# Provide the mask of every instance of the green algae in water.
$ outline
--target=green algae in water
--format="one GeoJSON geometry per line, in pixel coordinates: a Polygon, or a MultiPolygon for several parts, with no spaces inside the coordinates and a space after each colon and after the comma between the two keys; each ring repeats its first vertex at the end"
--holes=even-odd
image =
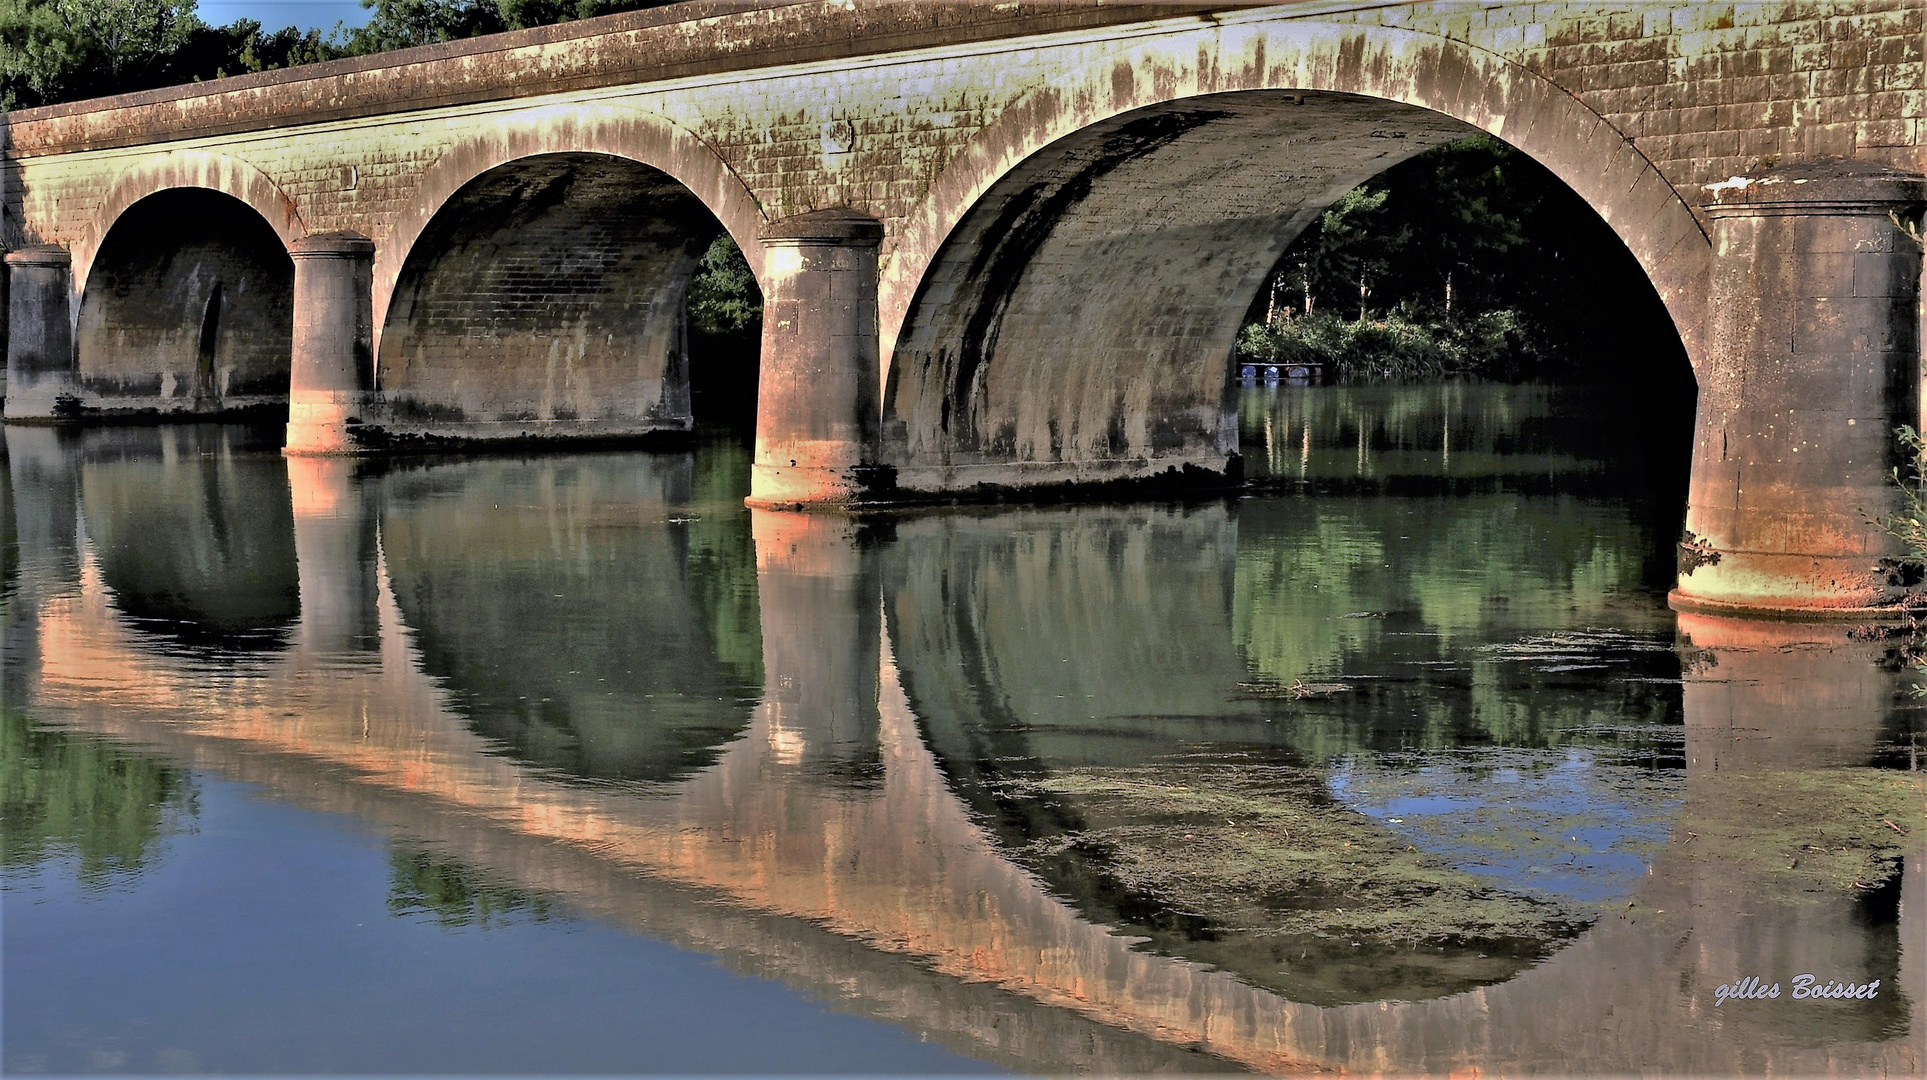
{"type": "Polygon", "coordinates": [[[1815,899],[1883,887],[1898,876],[1907,853],[1920,852],[1927,837],[1927,774],[1867,768],[1719,772],[1695,779],[1686,819],[1673,838],[1677,857],[1718,864],[1737,877],[1744,877],[1762,894],[1780,900],[1815,899]]]}
{"type": "Polygon", "coordinates": [[[1503,888],[1419,850],[1398,833],[1331,800],[1323,788],[1323,770],[1279,766],[1178,764],[1076,769],[1005,783],[1008,795],[1069,800],[1078,808],[1083,827],[1031,841],[1016,857],[1055,883],[1099,876],[1107,886],[1120,920],[1146,935],[1152,948],[1219,966],[1298,1000],[1319,1004],[1442,996],[1509,978],[1584,930],[1598,913],[1583,906],[1503,888]]]}
{"type": "MultiPolygon", "coordinates": [[[[1216,966],[1297,1000],[1320,1004],[1442,996],[1507,979],[1566,945],[1602,915],[1631,907],[1619,893],[1584,899],[1507,886],[1417,847],[1412,838],[1435,848],[1440,824],[1405,819],[1401,832],[1330,797],[1327,768],[1177,761],[1132,767],[1085,767],[1002,783],[1005,796],[1074,807],[1075,828],[1031,840],[1015,856],[1099,917],[1145,935],[1147,947],[1216,966]]],[[[1670,874],[1692,873],[1680,864],[1705,863],[1701,876],[1763,903],[1830,903],[1891,885],[1908,851],[1919,851],[1927,826],[1927,779],[1916,773],[1846,768],[1696,775],[1686,800],[1679,800],[1681,774],[1622,767],[1601,769],[1597,782],[1624,798],[1665,836],[1636,853],[1644,860],[1664,849],[1670,874]]],[[[1509,817],[1504,807],[1458,831],[1469,850],[1546,862],[1577,851],[1563,829],[1584,819],[1509,817]]],[[[1373,768],[1358,793],[1428,795],[1425,779],[1403,770],[1373,768]]]]}

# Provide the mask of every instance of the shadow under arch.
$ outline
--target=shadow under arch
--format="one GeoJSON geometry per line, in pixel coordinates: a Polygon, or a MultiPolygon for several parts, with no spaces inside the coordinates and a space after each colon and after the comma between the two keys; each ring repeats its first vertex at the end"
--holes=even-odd
{"type": "Polygon", "coordinates": [[[102,199],[83,235],[72,246],[72,281],[77,299],[85,289],[101,245],[126,210],[150,196],[172,189],[202,189],[225,194],[250,206],[286,246],[308,233],[295,204],[267,174],[254,165],[228,155],[192,150],[177,150],[146,158],[115,180],[102,199]]]}
{"type": "Polygon", "coordinates": [[[377,240],[372,297],[377,351],[397,283],[423,232],[456,194],[486,172],[522,159],[561,153],[596,154],[625,159],[668,175],[694,195],[732,237],[761,283],[762,253],[758,235],[767,218],[752,192],[731,167],[698,136],[655,114],[612,106],[552,106],[524,110],[492,120],[488,134],[469,137],[443,152],[423,173],[404,210],[377,240]]]}
{"type": "Polygon", "coordinates": [[[377,280],[392,280],[377,350],[376,367],[387,431],[405,438],[619,437],[689,429],[692,421],[685,300],[706,248],[728,229],[700,195],[672,174],[624,154],[569,150],[515,158],[476,174],[439,203],[390,279],[378,267],[377,280]]]}
{"type": "Polygon", "coordinates": [[[208,187],[171,187],[146,195],[120,212],[92,252],[89,269],[79,287],[75,340],[78,379],[103,410],[114,412],[201,413],[285,405],[292,363],[293,265],[285,247],[287,222],[265,217],[251,200],[208,187]]]}
{"type": "Polygon", "coordinates": [[[1175,472],[1230,473],[1238,449],[1227,379],[1230,353],[1248,305],[1293,239],[1346,190],[1423,151],[1454,142],[1479,129],[1450,115],[1384,98],[1334,92],[1255,90],[1179,97],[1096,121],[1038,150],[1003,173],[949,233],[904,313],[884,389],[884,454],[904,488],[925,491],[1149,478],[1175,472]]]}

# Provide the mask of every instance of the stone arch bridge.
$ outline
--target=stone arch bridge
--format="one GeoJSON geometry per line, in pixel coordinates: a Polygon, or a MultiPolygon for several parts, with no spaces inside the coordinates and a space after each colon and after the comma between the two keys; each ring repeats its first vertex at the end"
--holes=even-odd
{"type": "Polygon", "coordinates": [[[704,245],[726,231],[744,251],[766,298],[753,502],[838,505],[975,491],[1227,472],[1237,448],[1227,404],[1228,357],[1241,314],[1290,240],[1337,195],[1407,156],[1485,130],[1546,165],[1601,215],[1647,274],[1692,361],[1701,396],[1678,605],[1841,614],[1894,604],[1912,576],[1862,512],[1892,506],[1893,426],[1918,419],[1927,8],[1902,0],[1706,3],[1303,0],[1267,5],[1090,3],[916,4],[883,0],[698,3],[6,115],[0,189],[9,276],[6,419],[32,422],[287,403],[289,453],[334,453],[472,439],[631,435],[690,426],[684,297],[704,245]]]}

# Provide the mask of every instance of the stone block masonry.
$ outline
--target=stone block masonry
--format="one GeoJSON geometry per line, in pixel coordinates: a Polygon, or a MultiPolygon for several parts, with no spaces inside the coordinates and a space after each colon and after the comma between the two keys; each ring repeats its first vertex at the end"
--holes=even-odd
{"type": "MultiPolygon", "coordinates": [[[[204,334],[213,277],[226,298],[234,268],[162,280],[143,260],[159,244],[206,261],[210,237],[168,239],[140,219],[142,200],[177,188],[219,193],[285,246],[311,234],[353,232],[373,243],[368,257],[369,370],[329,408],[353,412],[365,447],[395,436],[630,435],[688,425],[681,301],[703,242],[726,231],[778,305],[788,303],[768,261],[790,238],[764,231],[824,210],[878,227],[873,338],[823,330],[847,355],[771,351],[764,375],[770,447],[808,437],[812,450],[759,456],[758,497],[767,501],[867,498],[1225,473],[1236,449],[1224,408],[1228,352],[1237,321],[1277,253],[1317,212],[1354,183],[1440,140],[1489,131],[1547,166],[1601,215],[1644,268],[1705,388],[1765,363],[1799,369],[1787,393],[1858,385],[1858,346],[1864,338],[1885,391],[1837,403],[1865,427],[1917,421],[1919,319],[1901,264],[1794,245],[1787,256],[1827,303],[1791,327],[1793,360],[1734,345],[1709,302],[1727,274],[1706,187],[1821,161],[1919,174],[1927,168],[1927,6],[1905,0],[1773,0],[1729,3],[1304,0],[1267,5],[697,2],[383,55],[15,113],[4,118],[0,237],[10,249],[60,250],[69,348],[97,358],[47,375],[72,387],[72,408],[107,410],[150,398],[193,409],[241,386],[266,387],[268,361],[204,334]],[[139,343],[118,383],[87,376],[107,361],[101,342],[139,343]],[[797,489],[790,459],[827,470],[797,489]],[[1878,304],[1833,303],[1880,289],[1878,304]]],[[[14,265],[9,415],[52,417],[51,397],[11,392],[56,339],[51,254],[14,265]]],[[[1864,561],[1897,554],[1832,526],[1807,530],[1808,555],[1864,561]]],[[[304,326],[300,285],[250,274],[266,309],[304,326]]],[[[1802,489],[1800,511],[1840,523],[1846,493],[1802,489]]],[[[842,326],[843,285],[795,318],[842,326]]],[[[1774,585],[1747,594],[1778,605],[1807,588],[1774,585]]]]}

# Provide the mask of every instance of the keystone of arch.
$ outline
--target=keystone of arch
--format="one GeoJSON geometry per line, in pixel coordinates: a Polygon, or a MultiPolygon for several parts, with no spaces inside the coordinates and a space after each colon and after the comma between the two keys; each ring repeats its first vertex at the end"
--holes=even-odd
{"type": "Polygon", "coordinates": [[[1606,120],[1560,86],[1497,55],[1445,38],[1403,29],[1288,20],[1229,23],[1140,41],[1060,74],[1016,101],[976,135],[939,175],[919,209],[907,218],[884,270],[878,297],[884,378],[914,295],[948,236],[1000,179],[1033,154],[1095,123],[1138,109],[1206,95],[1252,90],[1302,90],[1346,93],[1417,106],[1456,119],[1492,134],[1547,167],[1601,215],[1642,266],[1663,302],[1695,367],[1703,353],[1702,299],[1712,251],[1703,229],[1675,188],[1639,150],[1606,120]]]}
{"type": "Polygon", "coordinates": [[[295,204],[265,172],[248,162],[227,155],[193,150],[177,150],[153,157],[144,157],[115,180],[79,239],[72,246],[74,297],[83,296],[93,263],[109,231],[132,205],[154,194],[174,189],[203,189],[224,193],[250,206],[286,245],[302,237],[307,232],[295,204]]]}
{"type": "Polygon", "coordinates": [[[739,247],[760,284],[763,276],[763,253],[758,234],[767,221],[763,209],[736,172],[702,138],[657,114],[622,106],[547,105],[485,118],[485,129],[463,137],[438,156],[404,200],[406,208],[383,235],[377,236],[372,300],[377,340],[405,261],[428,224],[458,191],[485,172],[521,159],[550,154],[593,153],[629,160],[662,172],[689,189],[720,222],[739,247]]]}

